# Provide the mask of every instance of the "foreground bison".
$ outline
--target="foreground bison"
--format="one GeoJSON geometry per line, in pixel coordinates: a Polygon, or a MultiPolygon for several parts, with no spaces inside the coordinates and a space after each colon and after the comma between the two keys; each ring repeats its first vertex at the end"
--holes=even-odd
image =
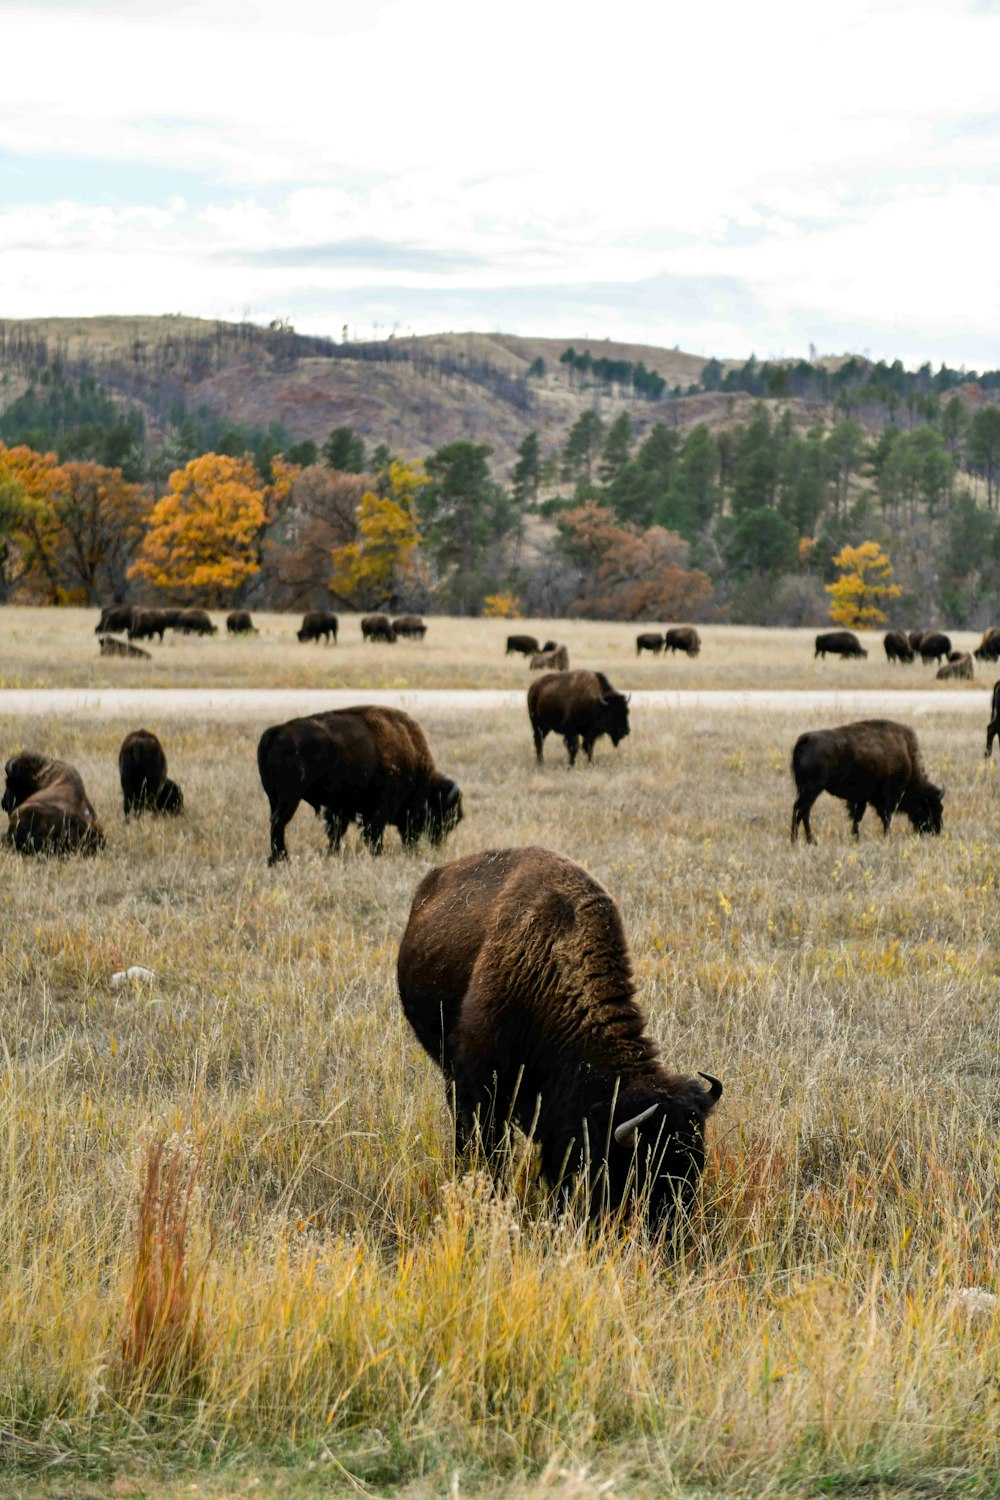
{"type": "Polygon", "coordinates": [[[231,635],[259,633],[253,623],[251,613],[246,610],[235,610],[228,614],[226,620],[227,633],[231,635]]]}
{"type": "Polygon", "coordinates": [[[530,670],[545,670],[566,671],[569,667],[569,655],[566,646],[553,643],[548,643],[544,648],[532,656],[529,663],[530,670]]]}
{"type": "Polygon", "coordinates": [[[990,759],[994,739],[1000,735],[1000,680],[994,686],[992,694],[992,707],[991,718],[987,727],[987,737],[985,757],[990,759]]]}
{"type": "Polygon", "coordinates": [[[921,633],[919,643],[915,648],[920,654],[922,661],[925,665],[932,660],[938,663],[949,658],[952,651],[952,644],[949,636],[941,632],[927,631],[921,633]]]}
{"type": "Polygon", "coordinates": [[[129,732],[120,748],[118,760],[125,817],[144,812],[178,814],[183,811],[183,795],[179,786],[167,776],[167,761],[162,745],[157,736],[150,731],[143,729],[129,732]]]}
{"type": "Polygon", "coordinates": [[[337,644],[339,621],[335,613],[319,610],[306,612],[303,617],[302,625],[297,632],[297,638],[300,642],[313,641],[318,643],[321,637],[328,645],[332,636],[333,644],[337,644]]]}
{"type": "Polygon", "coordinates": [[[36,752],[24,751],[7,761],[5,768],[6,784],[0,806],[9,816],[7,842],[22,853],[63,853],[76,851],[92,853],[105,846],[104,833],[86,793],[82,779],[74,767],[36,752]]]}
{"type": "Polygon", "coordinates": [[[824,790],[848,803],[853,836],[858,837],[860,824],[868,805],[872,805],[882,822],[884,834],[888,834],[893,814],[898,810],[906,813],[917,832],[940,834],[944,791],[927,780],[915,732],[908,727],[888,720],[867,720],[828,730],[813,731],[800,736],[793,749],[792,766],[797,792],[792,814],[791,839],[796,842],[800,822],[804,826],[807,842],[814,843],[810,822],[810,809],[824,790]]]}
{"type": "Polygon", "coordinates": [[[405,615],[392,620],[392,629],[397,637],[412,639],[423,639],[427,631],[427,626],[421,617],[414,615],[405,615]]]}
{"type": "Polygon", "coordinates": [[[592,762],[594,745],[598,738],[607,734],[615,747],[629,734],[628,697],[615,690],[602,672],[578,670],[570,672],[551,673],[535,681],[528,690],[527,701],[537,761],[542,763],[544,739],[551,732],[562,735],[567,748],[570,767],[574,766],[581,742],[588,761],[592,762]]]}
{"type": "Polygon", "coordinates": [[[395,643],[396,637],[392,622],[386,614],[374,614],[362,617],[360,622],[363,639],[367,641],[383,641],[387,643],[395,643]]]}
{"type": "Polygon", "coordinates": [[[700,653],[701,645],[699,633],[694,627],[675,627],[667,629],[664,641],[665,649],[671,652],[682,651],[690,657],[695,657],[700,653]]]}
{"type": "Polygon", "coordinates": [[[422,727],[405,712],[388,708],[363,706],[321,713],[267,729],[258,743],[258,763],[261,779],[270,804],[270,865],[287,858],[284,830],[303,800],[325,819],[330,851],[336,851],[349,824],[356,820],[372,853],[381,853],[384,831],[389,824],[398,828],[404,844],[413,844],[425,833],[436,845],[462,818],[461,792],[455,782],[437,772],[422,727]]]}
{"type": "Polygon", "coordinates": [[[867,650],[862,647],[856,635],[852,631],[843,630],[821,633],[816,636],[814,657],[825,659],[827,654],[832,654],[845,658],[867,658],[867,650]]]}
{"type": "Polygon", "coordinates": [[[904,633],[900,631],[887,631],[884,637],[884,649],[888,663],[900,662],[906,664],[913,663],[915,659],[915,652],[904,633]]]}
{"type": "Polygon", "coordinates": [[[974,676],[974,671],[972,657],[969,652],[951,652],[945,664],[939,667],[936,673],[936,678],[943,680],[971,680],[974,676]]]}
{"type": "Polygon", "coordinates": [[[463,1151],[478,1125],[487,1153],[492,1154],[507,1124],[516,1123],[540,1143],[543,1173],[565,1202],[574,1178],[582,1174],[588,1212],[594,1218],[636,1199],[654,1229],[678,1202],[689,1208],[705,1161],[705,1123],[722,1094],[722,1083],[703,1073],[708,1086],[665,1070],[637,1002],[630,956],[619,910],[609,893],[577,863],[545,849],[528,847],[478,853],[431,871],[418,887],[399,950],[397,974],[402,1008],[421,1044],[454,1089],[456,1147],[463,1151]]]}
{"type": "Polygon", "coordinates": [[[507,636],[505,655],[513,653],[525,655],[530,657],[539,651],[539,643],[536,637],[523,634],[515,634],[507,636]]]}
{"type": "Polygon", "coordinates": [[[664,637],[662,633],[656,632],[642,632],[636,638],[636,655],[640,655],[645,650],[657,655],[664,650],[664,637]]]}

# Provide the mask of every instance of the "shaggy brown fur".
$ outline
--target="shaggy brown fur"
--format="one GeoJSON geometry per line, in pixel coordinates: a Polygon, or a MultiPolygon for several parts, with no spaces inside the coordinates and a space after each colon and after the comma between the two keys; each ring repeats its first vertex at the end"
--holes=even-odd
{"type": "Polygon", "coordinates": [[[113,656],[126,658],[152,660],[151,653],[140,647],[136,646],[129,641],[122,640],[112,635],[104,634],[99,637],[99,647],[101,656],[113,656]]]}
{"type": "Polygon", "coordinates": [[[363,639],[367,641],[383,641],[387,643],[395,643],[396,635],[390,618],[384,614],[375,614],[362,617],[360,622],[363,639]]]}
{"type": "Polygon", "coordinates": [[[674,652],[679,650],[691,657],[695,657],[700,653],[701,645],[700,636],[697,630],[692,627],[675,627],[667,630],[664,643],[665,649],[674,652]]]}
{"type": "Polygon", "coordinates": [[[63,853],[77,851],[92,853],[105,846],[104,832],[86,793],[82,779],[74,767],[36,752],[24,751],[9,760],[5,767],[6,784],[0,807],[9,814],[7,842],[22,853],[63,853]]]}
{"type": "Polygon", "coordinates": [[[1000,656],[1000,627],[989,627],[984,632],[980,642],[973,654],[977,659],[985,661],[996,661],[1000,656]]]}
{"type": "Polygon", "coordinates": [[[550,669],[557,671],[566,671],[569,667],[569,654],[565,645],[547,645],[544,649],[532,655],[529,665],[530,670],[550,669]]]}
{"type": "Polygon", "coordinates": [[[562,735],[567,748],[570,766],[574,765],[581,742],[588,759],[592,763],[594,744],[605,733],[616,747],[629,733],[628,702],[626,696],[614,690],[603,672],[577,671],[550,673],[534,682],[528,690],[527,701],[537,760],[542,763],[544,739],[550,731],[562,735]]]}
{"type": "Polygon", "coordinates": [[[167,777],[167,760],[161,743],[155,733],[143,729],[129,732],[120,748],[118,760],[123,797],[125,817],[145,811],[176,814],[183,810],[183,796],[178,785],[167,777]]]}
{"type": "Polygon", "coordinates": [[[927,778],[915,732],[907,726],[887,720],[869,720],[801,735],[793,748],[792,769],[798,791],[792,814],[791,839],[795,843],[800,822],[804,828],[807,842],[814,843],[810,821],[810,809],[823,790],[849,803],[853,835],[858,838],[860,823],[869,804],[876,810],[887,836],[894,811],[905,812],[917,832],[941,833],[943,792],[927,778]]]}
{"type": "Polygon", "coordinates": [[[935,678],[946,680],[970,680],[974,678],[974,670],[972,656],[967,652],[951,652],[948,661],[937,670],[935,678]]]}
{"type": "Polygon", "coordinates": [[[928,631],[921,633],[919,644],[915,649],[919,652],[922,660],[925,665],[932,660],[939,663],[950,656],[952,649],[952,644],[949,636],[941,632],[928,631]]]}
{"type": "Polygon", "coordinates": [[[915,652],[906,635],[901,631],[887,631],[884,637],[883,643],[887,661],[891,663],[898,662],[906,664],[915,662],[915,652]]]}
{"type": "Polygon", "coordinates": [[[339,621],[337,615],[329,611],[308,611],[303,617],[302,625],[297,633],[297,638],[301,643],[311,640],[318,643],[321,637],[328,645],[332,636],[333,644],[337,644],[339,621]]]}

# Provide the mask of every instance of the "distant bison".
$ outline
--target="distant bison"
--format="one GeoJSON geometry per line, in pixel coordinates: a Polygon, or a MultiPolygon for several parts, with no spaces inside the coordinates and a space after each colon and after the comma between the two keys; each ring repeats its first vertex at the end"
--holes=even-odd
{"type": "Polygon", "coordinates": [[[921,633],[919,644],[915,649],[918,651],[924,664],[932,661],[939,662],[949,657],[952,650],[952,644],[949,636],[941,632],[928,631],[921,633]]]}
{"type": "Polygon", "coordinates": [[[174,617],[170,622],[173,629],[183,634],[214,635],[218,629],[204,609],[196,608],[185,608],[173,612],[174,617]]]}
{"type": "Polygon", "coordinates": [[[814,657],[824,658],[828,653],[847,658],[867,658],[867,650],[862,647],[856,635],[852,631],[843,630],[821,633],[816,636],[814,657]]]}
{"type": "Polygon", "coordinates": [[[120,748],[118,762],[125,817],[144,812],[179,814],[183,809],[183,795],[179,786],[166,776],[167,766],[166,757],[158,737],[150,731],[143,729],[129,732],[120,748]]]}
{"type": "Polygon", "coordinates": [[[270,805],[270,865],[287,858],[284,831],[302,800],[324,817],[330,850],[336,851],[349,824],[356,820],[372,853],[381,853],[384,831],[389,824],[397,827],[405,845],[414,844],[424,833],[436,844],[462,817],[461,791],[455,782],[437,772],[422,727],[404,711],[361,705],[298,719],[265,730],[258,745],[258,768],[270,805]]]}
{"type": "Polygon", "coordinates": [[[916,630],[908,632],[908,643],[915,653],[919,651],[920,644],[926,632],[922,630],[916,630]]]}
{"type": "Polygon", "coordinates": [[[5,768],[6,784],[0,806],[9,816],[7,842],[21,853],[65,853],[77,851],[90,854],[106,846],[103,829],[87,796],[82,779],[74,767],[32,751],[24,751],[7,761],[5,768]]]}
{"type": "Polygon", "coordinates": [[[384,614],[375,614],[362,617],[360,624],[364,641],[383,641],[387,643],[395,643],[396,635],[390,618],[384,614]]]}
{"type": "Polygon", "coordinates": [[[662,652],[664,648],[664,634],[657,632],[643,632],[636,637],[636,654],[640,656],[643,651],[649,651],[655,654],[662,652]]]}
{"type": "Polygon", "coordinates": [[[567,647],[551,643],[543,649],[533,655],[529,664],[530,670],[540,670],[547,669],[559,671],[566,671],[569,667],[569,657],[567,647]]]}
{"type": "Polygon", "coordinates": [[[537,638],[529,635],[517,634],[507,636],[505,655],[513,653],[531,656],[538,652],[540,648],[537,638]]]}
{"type": "Polygon", "coordinates": [[[1000,628],[990,627],[984,631],[981,641],[973,653],[976,658],[983,661],[996,662],[1000,657],[1000,628]]]}
{"type": "Polygon", "coordinates": [[[970,680],[974,678],[974,671],[972,657],[969,652],[951,652],[945,664],[939,667],[936,673],[936,678],[943,680],[970,680]]]}
{"type": "Polygon", "coordinates": [[[238,610],[228,613],[226,620],[227,634],[233,635],[259,633],[253,623],[251,613],[246,610],[238,610]]]}
{"type": "Polygon", "coordinates": [[[392,629],[397,637],[416,639],[422,639],[427,631],[427,626],[421,617],[414,615],[405,615],[392,620],[392,629]]]}
{"type": "Polygon", "coordinates": [[[824,790],[848,803],[853,836],[858,837],[861,820],[868,805],[874,808],[887,835],[895,811],[906,813],[917,832],[940,834],[944,792],[927,780],[916,736],[909,727],[887,720],[867,720],[832,729],[813,731],[800,736],[793,749],[792,766],[797,792],[792,814],[791,839],[795,843],[800,822],[804,828],[807,842],[814,843],[810,823],[810,809],[824,790]]]}
{"type": "Polygon", "coordinates": [[[672,652],[681,651],[691,657],[695,657],[700,653],[701,643],[698,631],[692,627],[675,627],[667,629],[664,641],[665,650],[672,652]]]}
{"type": "Polygon", "coordinates": [[[99,636],[99,648],[101,656],[111,656],[137,659],[152,660],[151,653],[127,640],[122,640],[113,635],[106,634],[99,636]]]}
{"type": "Polygon", "coordinates": [[[112,605],[102,608],[99,622],[95,627],[95,634],[102,635],[126,632],[130,627],[136,610],[135,605],[112,605]]]}
{"type": "Polygon", "coordinates": [[[986,758],[990,758],[994,739],[1000,735],[1000,680],[994,686],[992,694],[992,713],[987,728],[986,758]]]}
{"type": "Polygon", "coordinates": [[[561,735],[566,745],[570,767],[574,766],[581,742],[588,761],[592,761],[595,741],[603,735],[609,736],[615,748],[629,733],[628,697],[613,688],[604,673],[584,670],[548,674],[533,682],[528,691],[527,699],[537,761],[542,763],[544,739],[551,731],[561,735]]]}
{"type": "Polygon", "coordinates": [[[143,608],[134,610],[132,621],[128,628],[128,636],[130,640],[141,639],[151,639],[155,634],[162,644],[165,631],[173,625],[173,617],[179,612],[162,609],[143,608]]]}
{"type": "Polygon", "coordinates": [[[915,652],[904,633],[900,631],[887,631],[884,637],[884,648],[887,662],[913,663],[915,659],[915,652]]]}
{"type": "Polygon", "coordinates": [[[313,641],[318,642],[322,638],[325,644],[329,644],[331,638],[336,645],[339,622],[337,614],[327,611],[309,611],[304,614],[302,624],[297,633],[297,638],[300,642],[313,641]]]}
{"type": "Polygon", "coordinates": [[[542,1171],[564,1205],[581,1173],[587,1211],[594,1220],[633,1202],[654,1229],[668,1219],[678,1203],[684,1211],[691,1207],[705,1160],[705,1124],[724,1090],[719,1080],[701,1073],[708,1086],[666,1071],[636,1000],[633,969],[619,909],[607,890],[575,862],[541,847],[480,852],[430,871],[418,886],[399,950],[397,970],[401,1006],[420,1043],[454,1091],[456,1148],[463,1152],[478,1127],[487,1155],[492,1159],[508,1124],[517,1124],[540,1144],[542,1171]]]}

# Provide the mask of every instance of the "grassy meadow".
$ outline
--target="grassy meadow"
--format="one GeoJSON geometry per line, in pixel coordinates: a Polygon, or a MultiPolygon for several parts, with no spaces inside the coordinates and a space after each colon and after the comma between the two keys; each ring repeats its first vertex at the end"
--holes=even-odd
{"type": "MultiPolygon", "coordinates": [[[[0,1102],[0,1462],[17,1494],[243,1494],[259,1483],[291,1493],[650,1495],[922,1492],[985,1495],[1000,1491],[1000,1318],[986,1293],[1000,1292],[1000,1013],[997,1006],[1000,783],[981,757],[981,727],[930,713],[918,725],[929,769],[947,788],[943,837],[919,839],[900,818],[885,842],[870,812],[855,846],[843,805],[823,797],[813,814],[818,847],[789,846],[793,717],[640,710],[619,752],[600,741],[594,765],[569,772],[557,741],[536,769],[524,713],[424,716],[439,767],[462,784],[467,815],[442,857],[508,844],[541,843],[581,860],[621,902],[649,1022],[670,1066],[716,1073],[725,1083],[697,1217],[673,1246],[618,1227],[596,1236],[553,1216],[526,1147],[498,1196],[475,1171],[456,1176],[442,1079],[408,1032],[395,995],[394,956],[416,882],[437,856],[403,853],[393,831],[378,861],[350,834],[340,857],[326,857],[320,823],[302,808],[289,829],[290,864],[267,870],[267,809],[254,766],[258,723],[155,722],[188,805],[180,820],[123,822],[116,754],[130,721],[0,722],[3,757],[28,743],[76,763],[106,828],[109,848],[95,859],[25,859],[0,851],[2,1067],[0,1102]],[[111,988],[110,975],[133,964],[155,970],[154,983],[111,988]],[[147,1173],[162,1145],[160,1192],[147,1173]]],[[[256,646],[222,641],[187,650],[244,660],[256,646]]],[[[348,653],[301,647],[302,658],[341,662],[348,653]]],[[[708,664],[657,664],[670,677],[708,664]]]]}
{"type": "MultiPolygon", "coordinates": [[[[704,647],[698,657],[635,655],[635,639],[640,630],[660,627],[609,622],[531,620],[507,621],[429,617],[425,640],[374,644],[362,642],[358,615],[341,614],[338,646],[297,642],[301,614],[253,614],[260,636],[228,639],[224,629],[225,611],[211,612],[220,634],[204,638],[167,634],[163,643],[140,642],[153,659],[136,661],[100,657],[94,632],[97,610],[9,607],[0,609],[0,688],[214,687],[361,688],[514,688],[527,685],[531,676],[525,657],[504,655],[506,635],[516,632],[566,643],[571,665],[603,670],[622,689],[680,688],[705,689],[799,689],[962,688],[962,683],[936,683],[934,666],[890,666],[885,659],[881,632],[858,632],[870,655],[867,660],[814,659],[815,630],[699,625],[704,647]]],[[[968,687],[991,685],[998,673],[992,664],[976,664],[976,681],[968,687]]],[[[980,632],[952,632],[955,649],[971,649],[979,643],[980,632]]]]}

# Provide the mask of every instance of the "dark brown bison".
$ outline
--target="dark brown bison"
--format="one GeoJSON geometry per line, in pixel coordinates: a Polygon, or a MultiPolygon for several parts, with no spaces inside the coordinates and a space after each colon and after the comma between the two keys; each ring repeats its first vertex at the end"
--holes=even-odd
{"type": "Polygon", "coordinates": [[[1000,657],[1000,628],[990,627],[984,631],[981,641],[973,653],[976,658],[983,661],[996,662],[1000,657]]]}
{"type": "Polygon", "coordinates": [[[128,636],[129,640],[142,639],[151,639],[155,635],[162,644],[166,630],[174,624],[173,618],[179,612],[162,609],[142,608],[134,611],[132,621],[128,628],[128,636]]]}
{"type": "Polygon", "coordinates": [[[332,637],[333,643],[337,643],[339,621],[337,614],[327,611],[309,611],[304,614],[302,624],[297,633],[297,638],[300,642],[313,641],[317,643],[322,638],[327,645],[332,637]]]}
{"type": "Polygon", "coordinates": [[[792,770],[798,793],[793,807],[791,839],[796,842],[799,823],[804,826],[807,842],[814,843],[810,823],[810,809],[824,790],[848,803],[853,836],[858,837],[860,823],[869,804],[882,821],[884,834],[888,834],[893,814],[898,810],[906,813],[917,832],[940,834],[944,791],[927,780],[915,732],[908,727],[888,720],[867,720],[831,729],[809,732],[800,736],[793,749],[792,770]]]}
{"type": "Polygon", "coordinates": [[[567,749],[570,767],[574,766],[581,742],[588,761],[592,762],[594,745],[598,738],[607,734],[615,747],[629,734],[628,697],[615,690],[602,672],[577,671],[549,673],[533,682],[528,691],[527,699],[537,761],[542,763],[544,739],[550,731],[562,735],[567,749]]]}
{"type": "Polygon", "coordinates": [[[75,851],[91,854],[106,846],[103,829],[87,796],[82,779],[74,767],[32,751],[23,751],[9,760],[5,767],[6,784],[0,806],[9,816],[7,842],[21,853],[65,853],[75,851]]]}
{"type": "Polygon", "coordinates": [[[655,654],[662,652],[664,648],[664,637],[662,633],[656,632],[643,632],[636,637],[636,654],[640,656],[643,651],[649,651],[655,654]]]}
{"type": "Polygon", "coordinates": [[[569,667],[569,657],[567,648],[563,645],[559,645],[552,643],[532,656],[529,663],[530,670],[540,670],[547,669],[559,671],[566,671],[569,667]]]}
{"type": "Polygon", "coordinates": [[[196,608],[185,608],[174,612],[174,617],[170,622],[173,629],[183,634],[213,635],[218,632],[218,627],[212,622],[208,614],[204,609],[196,608]]]}
{"type": "Polygon", "coordinates": [[[421,617],[414,615],[405,615],[392,620],[392,629],[397,637],[416,639],[422,639],[427,631],[427,626],[421,617]]]}
{"type": "Polygon", "coordinates": [[[967,652],[951,652],[945,664],[939,667],[936,673],[936,679],[943,680],[970,680],[974,678],[974,668],[971,654],[967,652]]]}
{"type": "Polygon", "coordinates": [[[480,852],[430,871],[418,886],[398,954],[398,984],[403,1011],[427,1054],[441,1067],[454,1098],[456,1146],[461,1153],[479,1128],[487,1154],[492,1157],[508,1124],[517,1124],[541,1145],[542,1170],[564,1204],[581,1173],[588,1211],[594,1219],[636,1200],[654,1229],[678,1203],[689,1209],[704,1165],[706,1121],[723,1092],[719,1080],[701,1073],[708,1085],[666,1072],[636,1000],[632,965],[620,913],[610,894],[578,864],[549,850],[529,847],[480,852]]]}
{"type": "Polygon", "coordinates": [[[695,657],[700,653],[701,645],[699,633],[694,627],[676,627],[667,629],[664,641],[665,650],[672,652],[681,651],[691,657],[695,657]]]}
{"type": "Polygon", "coordinates": [[[921,630],[909,631],[907,636],[908,642],[911,648],[915,652],[919,651],[920,644],[923,637],[926,632],[921,630]]]}
{"type": "Polygon", "coordinates": [[[846,658],[866,658],[868,653],[861,645],[856,635],[852,631],[841,630],[817,634],[815,638],[815,648],[814,657],[825,659],[826,654],[832,654],[846,658]]]}
{"type": "Polygon", "coordinates": [[[111,656],[137,659],[152,660],[151,653],[127,640],[123,640],[113,635],[106,634],[99,636],[99,651],[102,656],[111,656]]]}
{"type": "Polygon", "coordinates": [[[167,776],[167,761],[162,745],[157,736],[150,731],[142,729],[130,732],[125,738],[119,752],[118,762],[125,817],[144,812],[178,814],[183,811],[183,795],[179,786],[167,776]]]}
{"type": "Polygon", "coordinates": [[[95,627],[95,633],[99,635],[122,633],[129,629],[137,607],[133,605],[112,605],[103,607],[99,622],[95,627]]]}
{"type": "Polygon", "coordinates": [[[540,648],[536,637],[528,635],[515,635],[507,636],[505,655],[513,653],[531,656],[538,652],[540,648]]]}
{"type": "Polygon", "coordinates": [[[932,660],[939,663],[950,656],[952,649],[952,644],[949,636],[941,632],[928,631],[922,633],[919,644],[916,649],[925,665],[932,660]]]}
{"type": "Polygon", "coordinates": [[[360,622],[363,639],[367,641],[383,641],[387,643],[395,643],[396,635],[390,618],[384,614],[375,614],[362,617],[360,622]]]}
{"type": "Polygon", "coordinates": [[[231,635],[259,633],[253,623],[251,613],[246,610],[238,610],[228,613],[226,620],[226,632],[231,635]]]}
{"type": "Polygon", "coordinates": [[[884,637],[884,648],[887,662],[913,663],[915,659],[915,653],[904,633],[900,631],[887,631],[884,637]]]}
{"type": "Polygon", "coordinates": [[[298,719],[265,730],[258,745],[258,767],[270,805],[270,865],[287,858],[284,831],[302,800],[324,817],[331,851],[336,851],[349,824],[356,820],[372,853],[381,852],[385,827],[397,826],[404,844],[412,845],[425,833],[436,845],[462,818],[461,792],[457,784],[437,771],[421,725],[401,710],[369,706],[360,706],[298,719]]]}
{"type": "Polygon", "coordinates": [[[992,709],[991,718],[987,727],[987,737],[985,757],[990,759],[994,739],[1000,735],[1000,680],[994,686],[992,693],[992,709]]]}

